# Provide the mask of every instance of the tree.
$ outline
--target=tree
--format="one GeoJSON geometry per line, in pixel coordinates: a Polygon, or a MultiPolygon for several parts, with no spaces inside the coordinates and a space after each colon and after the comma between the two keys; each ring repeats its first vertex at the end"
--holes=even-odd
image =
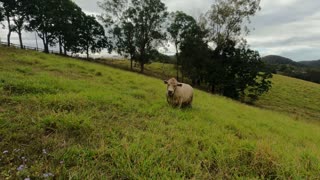
{"type": "Polygon", "coordinates": [[[79,38],[80,52],[86,52],[87,58],[89,58],[89,54],[90,50],[93,53],[99,52],[104,48],[108,47],[109,52],[111,52],[112,47],[111,47],[109,42],[108,41],[106,35],[105,37],[105,32],[103,26],[98,22],[94,16],[87,15],[83,14],[83,18],[81,23],[80,26],[80,34],[79,38]]]}
{"type": "Polygon", "coordinates": [[[59,45],[59,49],[60,53],[66,55],[67,51],[71,51],[72,47],[77,46],[78,38],[79,40],[79,34],[76,32],[80,32],[80,25],[85,14],[82,12],[81,8],[72,1],[68,0],[59,0],[57,6],[58,4],[57,14],[59,14],[59,16],[55,16],[54,20],[56,25],[55,30],[57,34],[57,38],[56,40],[59,45]]]}
{"type": "Polygon", "coordinates": [[[13,0],[15,5],[13,9],[12,16],[13,14],[13,21],[14,23],[12,27],[12,31],[16,32],[18,35],[21,49],[23,49],[22,32],[25,26],[25,24],[27,16],[27,8],[26,10],[27,4],[26,6],[25,1],[19,0],[13,0]]]}
{"type": "Polygon", "coordinates": [[[129,10],[129,16],[132,20],[135,25],[136,30],[135,35],[135,45],[137,48],[137,59],[140,65],[141,73],[145,72],[144,71],[144,65],[150,61],[150,53],[159,45],[160,41],[165,39],[165,35],[162,31],[162,25],[168,15],[165,4],[158,0],[132,0],[133,6],[129,10]]]}
{"type": "Polygon", "coordinates": [[[165,39],[165,34],[163,31],[162,26],[168,14],[166,10],[166,5],[159,0],[106,0],[101,5],[104,10],[105,10],[105,14],[101,16],[107,26],[114,25],[113,34],[117,36],[117,50],[123,53],[128,54],[139,62],[141,71],[143,73],[145,64],[150,62],[152,56],[152,52],[158,47],[161,41],[165,39]]]}
{"type": "Polygon", "coordinates": [[[255,15],[255,14],[260,8],[260,0],[217,0],[215,4],[211,8],[205,15],[205,19],[202,18],[205,22],[209,31],[209,37],[211,41],[219,48],[216,49],[223,49],[223,46],[229,46],[227,44],[230,40],[236,42],[236,44],[242,42],[242,34],[246,35],[250,32],[246,22],[250,23],[250,17],[255,15]]]}
{"type": "MultiPolygon", "coordinates": [[[[176,67],[176,77],[178,81],[179,79],[179,67],[181,64],[179,56],[180,45],[184,39],[188,37],[191,38],[188,34],[192,33],[191,31],[196,29],[197,23],[195,19],[191,16],[188,15],[183,12],[179,11],[173,13],[171,13],[169,22],[170,24],[167,30],[169,33],[171,42],[174,44],[176,52],[176,60],[177,58],[176,67]]],[[[188,46],[186,43],[184,49],[188,49],[186,47],[188,46]]]]}
{"type": "Polygon", "coordinates": [[[35,31],[42,40],[43,42],[44,47],[44,51],[45,53],[49,53],[49,46],[55,44],[55,41],[57,37],[57,33],[55,17],[59,15],[57,14],[58,10],[59,4],[58,0],[25,0],[27,5],[28,5],[27,9],[28,17],[28,25],[27,30],[31,31],[35,31]]]}
{"type": "Polygon", "coordinates": [[[0,21],[1,23],[4,19],[4,13],[3,2],[0,1],[0,21]]]}
{"type": "MultiPolygon", "coordinates": [[[[0,25],[4,26],[3,25],[2,22],[4,19],[4,11],[3,4],[0,0],[0,25]]],[[[1,43],[1,39],[0,37],[0,41],[1,43]]],[[[0,43],[0,45],[1,45],[1,44],[0,43]]]]}
{"type": "Polygon", "coordinates": [[[128,10],[130,6],[129,1],[121,0],[106,0],[98,5],[104,10],[104,14],[101,15],[100,18],[105,24],[106,29],[107,28],[110,35],[113,40],[114,47],[118,54],[122,55],[130,59],[130,65],[131,71],[133,68],[133,62],[135,58],[136,52],[136,48],[134,44],[134,40],[135,28],[133,24],[128,17],[130,15],[124,14],[129,12],[128,10]]]}
{"type": "Polygon", "coordinates": [[[130,61],[130,65],[131,71],[133,68],[133,61],[135,61],[136,52],[136,48],[134,45],[134,38],[135,30],[134,26],[131,22],[127,22],[123,21],[120,25],[115,27],[113,32],[116,43],[116,47],[117,51],[120,55],[124,55],[125,57],[129,57],[130,61]]]}
{"type": "Polygon", "coordinates": [[[5,18],[7,22],[7,26],[8,30],[7,39],[8,46],[10,46],[11,42],[11,36],[13,29],[11,23],[11,19],[13,16],[13,11],[15,7],[15,1],[13,0],[1,0],[0,2],[2,2],[3,6],[3,13],[5,18]]]}
{"type": "Polygon", "coordinates": [[[206,64],[204,71],[205,71],[205,80],[211,87],[211,91],[235,99],[245,100],[248,97],[254,100],[263,93],[268,91],[271,87],[271,83],[268,79],[273,75],[266,70],[258,52],[249,49],[242,35],[248,35],[249,31],[247,26],[247,22],[250,22],[250,17],[254,15],[260,8],[259,6],[260,0],[241,0],[237,1],[233,0],[217,0],[216,2],[201,20],[201,26],[207,28],[208,32],[208,39],[213,45],[213,49],[210,54],[210,59],[206,64]]]}
{"type": "Polygon", "coordinates": [[[271,87],[271,81],[267,80],[272,77],[271,72],[267,70],[258,52],[250,49],[245,43],[241,44],[237,47],[234,47],[232,43],[229,48],[224,50],[224,54],[228,56],[222,59],[224,63],[223,65],[225,70],[223,73],[224,77],[221,85],[223,85],[221,93],[225,96],[244,101],[248,98],[250,102],[257,100],[263,93],[268,91],[271,87]],[[224,61],[228,61],[227,63],[224,61]]]}

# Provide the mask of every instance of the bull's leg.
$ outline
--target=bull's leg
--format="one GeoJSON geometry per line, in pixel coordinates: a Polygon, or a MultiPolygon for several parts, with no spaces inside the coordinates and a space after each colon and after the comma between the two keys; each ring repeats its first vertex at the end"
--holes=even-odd
{"type": "Polygon", "coordinates": [[[179,101],[178,108],[181,109],[182,107],[183,102],[181,98],[179,101]]]}
{"type": "Polygon", "coordinates": [[[192,108],[193,96],[192,94],[191,99],[189,103],[189,107],[192,108]]]}

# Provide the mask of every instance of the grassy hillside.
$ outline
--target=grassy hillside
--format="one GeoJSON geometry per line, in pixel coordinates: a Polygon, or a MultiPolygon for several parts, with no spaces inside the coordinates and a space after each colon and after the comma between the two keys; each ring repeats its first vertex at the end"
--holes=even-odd
{"type": "Polygon", "coordinates": [[[15,50],[1,47],[0,53],[0,179],[8,178],[13,179],[30,177],[32,179],[53,176],[58,179],[103,179],[107,178],[122,179],[224,179],[245,178],[314,179],[320,177],[320,126],[297,121],[288,116],[276,112],[263,110],[238,103],[225,98],[196,91],[193,108],[183,110],[170,108],[165,101],[165,88],[162,81],[141,75],[86,62],[28,51],[15,50]]]}
{"type": "Polygon", "coordinates": [[[280,112],[285,112],[294,118],[298,120],[311,120],[315,121],[320,122],[320,85],[318,84],[284,76],[278,75],[274,75],[272,82],[273,82],[273,87],[270,92],[262,96],[256,104],[257,106],[273,110],[280,112]]]}
{"type": "MultiPolygon", "coordinates": [[[[320,85],[310,82],[288,77],[289,76],[274,75],[273,82],[273,87],[271,91],[265,95],[261,97],[259,101],[255,105],[259,107],[265,108],[271,110],[277,111],[281,113],[285,113],[298,120],[309,120],[316,121],[320,122],[320,85]]],[[[174,65],[157,63],[153,63],[146,66],[146,73],[153,76],[162,78],[175,77],[176,75],[174,65]]],[[[115,60],[104,60],[105,64],[111,65],[115,67],[128,70],[130,66],[129,61],[121,60],[123,61],[115,60]]],[[[139,71],[138,66],[134,71],[139,71]]]]}
{"type": "Polygon", "coordinates": [[[311,82],[314,82],[320,84],[320,67],[319,69],[320,60],[318,61],[312,61],[296,62],[290,59],[284,57],[272,55],[270,56],[266,56],[262,58],[262,62],[263,61],[267,64],[268,68],[272,70],[275,73],[283,74],[283,75],[300,79],[311,82]]]}

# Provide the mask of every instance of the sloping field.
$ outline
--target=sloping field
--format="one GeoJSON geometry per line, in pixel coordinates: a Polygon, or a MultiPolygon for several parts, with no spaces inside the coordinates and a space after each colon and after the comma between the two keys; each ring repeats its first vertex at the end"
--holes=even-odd
{"type": "MultiPolygon", "coordinates": [[[[297,120],[306,120],[319,123],[320,121],[320,84],[318,84],[289,77],[280,75],[274,75],[273,81],[273,87],[270,92],[261,97],[260,100],[255,103],[255,107],[256,106],[286,114],[292,117],[297,120]]],[[[153,63],[146,66],[146,73],[151,76],[163,78],[176,77],[176,71],[174,65],[171,64],[153,63]]],[[[129,61],[125,60],[120,60],[105,59],[103,62],[109,65],[122,69],[129,70],[130,66],[129,61]]],[[[139,71],[138,66],[133,70],[139,71]]]]}
{"type": "Polygon", "coordinates": [[[165,103],[165,86],[161,80],[112,68],[62,57],[1,47],[0,52],[0,179],[14,179],[30,177],[34,179],[53,176],[58,179],[103,179],[107,178],[120,179],[209,179],[259,178],[315,179],[320,177],[320,126],[300,121],[280,113],[247,106],[222,97],[196,91],[193,109],[173,109],[165,103]]]}
{"type": "Polygon", "coordinates": [[[320,84],[305,81],[280,75],[275,75],[273,79],[273,87],[270,92],[262,96],[256,104],[257,105],[264,108],[287,113],[295,119],[300,120],[310,120],[320,122],[320,84]]]}

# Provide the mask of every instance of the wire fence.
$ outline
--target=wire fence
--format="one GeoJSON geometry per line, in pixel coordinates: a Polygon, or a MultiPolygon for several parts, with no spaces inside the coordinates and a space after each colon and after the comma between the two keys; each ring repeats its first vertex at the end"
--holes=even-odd
{"type": "MultiPolygon", "coordinates": [[[[80,60],[92,62],[105,65],[110,65],[106,60],[106,58],[95,58],[91,57],[87,58],[86,56],[81,56],[80,54],[74,53],[69,53],[65,54],[59,52],[61,51],[51,50],[50,49],[49,54],[60,55],[58,56],[68,57],[80,60]]],[[[23,47],[22,49],[35,51],[40,52],[45,52],[45,49],[42,48],[29,46],[23,45],[23,47]]],[[[21,45],[19,44],[10,43],[10,47],[15,47],[13,48],[21,49],[21,45]]],[[[0,42],[0,46],[7,46],[8,48],[8,43],[6,42],[0,42]]]]}
{"type": "MultiPolygon", "coordinates": [[[[60,51],[53,50],[49,50],[49,54],[53,54],[62,56],[66,57],[70,57],[75,58],[80,60],[93,61],[98,63],[102,63],[101,60],[101,58],[96,58],[88,57],[90,58],[84,57],[82,57],[78,54],[73,53],[69,53],[65,54],[60,52],[60,51]]],[[[19,49],[31,50],[41,52],[45,52],[45,49],[42,48],[29,46],[23,45],[23,47],[22,49],[20,44],[18,44],[10,43],[10,47],[13,47],[19,49]]],[[[0,42],[0,45],[3,46],[8,46],[8,43],[6,42],[0,42]]]]}
{"type": "MultiPolygon", "coordinates": [[[[23,45],[22,49],[31,50],[42,52],[44,52],[44,49],[42,48],[29,46],[23,45]]],[[[21,50],[21,45],[19,44],[10,43],[10,47],[20,48],[21,50]]],[[[54,54],[60,54],[60,52],[59,51],[51,50],[50,49],[49,53],[54,54]]],[[[0,42],[0,44],[4,46],[8,46],[8,43],[6,42],[0,42]]]]}

